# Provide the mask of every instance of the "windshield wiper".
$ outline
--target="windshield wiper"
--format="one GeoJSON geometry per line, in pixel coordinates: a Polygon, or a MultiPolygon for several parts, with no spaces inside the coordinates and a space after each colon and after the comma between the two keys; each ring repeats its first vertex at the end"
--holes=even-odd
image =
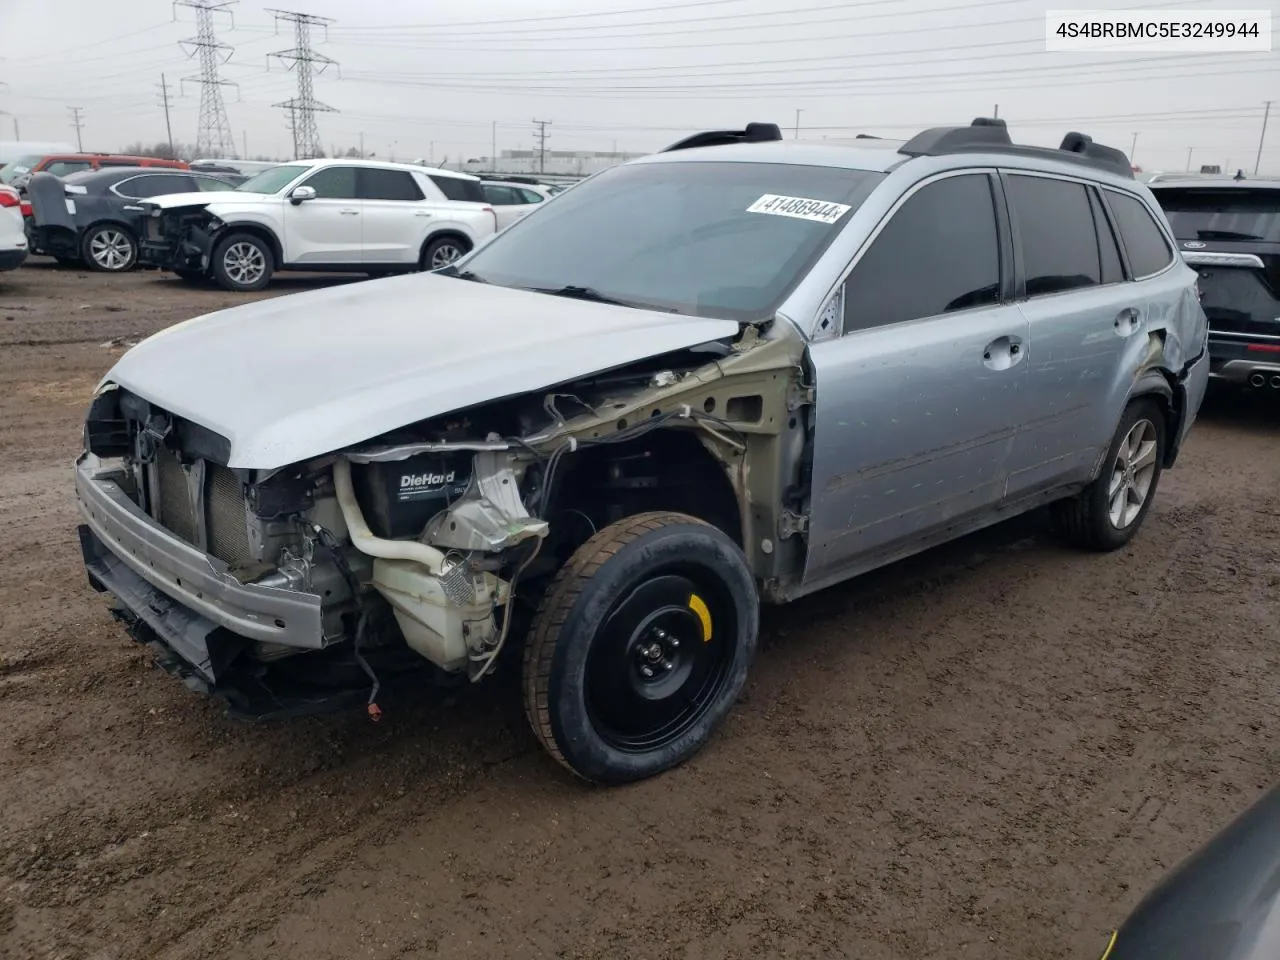
{"type": "Polygon", "coordinates": [[[1265,238],[1252,234],[1226,230],[1202,229],[1197,231],[1197,237],[1201,239],[1235,240],[1252,241],[1260,241],[1265,238]]]}
{"type": "Polygon", "coordinates": [[[672,308],[661,307],[649,304],[609,297],[592,288],[578,285],[568,285],[558,288],[527,288],[534,292],[613,305],[619,305],[639,309],[674,313],[679,312],[672,308]]]}

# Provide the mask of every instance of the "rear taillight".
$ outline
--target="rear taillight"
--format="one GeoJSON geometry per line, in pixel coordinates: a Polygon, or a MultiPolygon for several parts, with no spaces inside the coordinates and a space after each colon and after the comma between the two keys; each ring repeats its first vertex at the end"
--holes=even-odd
{"type": "Polygon", "coordinates": [[[33,216],[33,210],[31,202],[26,200],[21,200],[20,207],[21,213],[24,218],[33,216]]]}
{"type": "Polygon", "coordinates": [[[0,208],[20,208],[22,203],[19,195],[15,190],[5,187],[0,187],[0,208]]]}
{"type": "Polygon", "coordinates": [[[1280,353],[1280,344],[1249,344],[1246,348],[1248,352],[1273,353],[1280,353]]]}

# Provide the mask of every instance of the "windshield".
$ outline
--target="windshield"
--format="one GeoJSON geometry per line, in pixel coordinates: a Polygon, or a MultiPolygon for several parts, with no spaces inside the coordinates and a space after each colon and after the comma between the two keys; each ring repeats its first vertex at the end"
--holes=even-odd
{"type": "Polygon", "coordinates": [[[769,317],[884,175],[867,171],[786,164],[726,162],[662,162],[613,167],[581,183],[496,236],[465,263],[465,276],[505,286],[548,291],[589,291],[589,297],[700,316],[751,321],[769,317]]]}
{"type": "Polygon", "coordinates": [[[33,167],[40,161],[41,155],[29,155],[14,160],[0,168],[0,182],[7,185],[12,184],[17,180],[28,175],[33,167]]]}
{"type": "Polygon", "coordinates": [[[236,191],[242,192],[266,194],[273,194],[282,189],[299,176],[308,171],[311,167],[298,165],[285,165],[268,169],[252,177],[235,187],[236,191]]]}
{"type": "Polygon", "coordinates": [[[1195,239],[1208,240],[1259,240],[1269,242],[1280,242],[1280,189],[1261,189],[1165,188],[1153,191],[1167,215],[1176,237],[1181,240],[1195,239]]]}

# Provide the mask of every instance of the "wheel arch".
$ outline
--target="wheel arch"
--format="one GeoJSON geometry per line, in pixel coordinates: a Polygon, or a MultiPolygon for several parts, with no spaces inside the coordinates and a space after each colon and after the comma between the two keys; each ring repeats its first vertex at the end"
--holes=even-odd
{"type": "Polygon", "coordinates": [[[1181,432],[1181,425],[1186,406],[1185,391],[1173,373],[1161,367],[1149,367],[1138,376],[1126,400],[1125,409],[1136,400],[1147,399],[1154,400],[1164,416],[1166,441],[1162,467],[1167,469],[1173,465],[1178,453],[1177,439],[1181,432]]]}
{"type": "Polygon", "coordinates": [[[453,239],[461,242],[464,248],[464,253],[469,252],[474,248],[475,242],[467,233],[457,227],[446,227],[434,231],[425,238],[420,247],[418,261],[420,266],[424,265],[426,252],[429,246],[434,242],[445,239],[453,239]]]}
{"type": "Polygon", "coordinates": [[[213,251],[228,237],[238,233],[244,233],[255,237],[266,243],[272,255],[273,263],[273,270],[281,269],[284,261],[282,245],[277,235],[270,227],[254,222],[232,222],[225,225],[223,229],[218,232],[210,246],[211,265],[213,251]]]}

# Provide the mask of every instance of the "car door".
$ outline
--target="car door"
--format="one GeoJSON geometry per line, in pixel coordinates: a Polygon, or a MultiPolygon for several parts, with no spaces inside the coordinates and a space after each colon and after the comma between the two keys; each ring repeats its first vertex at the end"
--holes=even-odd
{"type": "Polygon", "coordinates": [[[144,208],[140,201],[163,195],[188,192],[196,189],[194,178],[184,174],[147,173],[127,178],[113,185],[109,190],[115,214],[132,229],[136,237],[144,236],[146,226],[144,208]]]}
{"type": "Polygon", "coordinates": [[[1010,498],[1015,498],[1087,478],[1116,427],[1115,392],[1128,375],[1128,384],[1142,362],[1146,309],[1134,284],[1125,282],[1119,246],[1096,188],[1082,181],[1048,175],[1006,171],[1002,172],[1013,228],[1020,303],[1028,322],[1027,388],[1020,410],[1022,421],[1010,458],[1010,498]]]}
{"type": "Polygon", "coordinates": [[[362,210],[362,242],[364,262],[382,264],[416,264],[427,228],[431,221],[431,212],[424,202],[424,194],[409,171],[378,168],[360,168],[359,191],[362,210]]]}
{"type": "Polygon", "coordinates": [[[358,197],[358,168],[354,166],[335,165],[322,167],[295,186],[309,186],[315,190],[315,197],[296,202],[287,196],[284,200],[285,235],[282,239],[285,262],[294,264],[359,265],[362,261],[362,236],[361,203],[358,197]]]}
{"type": "Polygon", "coordinates": [[[481,183],[481,189],[485,201],[494,208],[498,229],[501,230],[515,222],[528,212],[528,208],[523,198],[517,190],[512,187],[503,184],[481,183]]]}
{"type": "Polygon", "coordinates": [[[815,403],[806,589],[813,589],[912,552],[995,509],[1003,497],[1009,451],[1025,378],[1026,319],[1011,300],[1010,244],[993,171],[947,173],[915,185],[897,204],[856,258],[840,292],[841,336],[811,344],[808,353],[814,379],[815,403]]]}

